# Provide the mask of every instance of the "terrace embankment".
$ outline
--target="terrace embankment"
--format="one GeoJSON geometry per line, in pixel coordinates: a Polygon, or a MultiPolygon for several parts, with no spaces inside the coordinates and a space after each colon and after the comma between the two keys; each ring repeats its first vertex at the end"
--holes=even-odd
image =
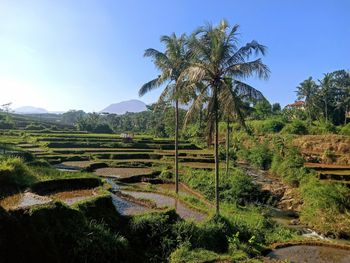
{"type": "Polygon", "coordinates": [[[304,156],[308,162],[316,163],[329,164],[346,165],[350,166],[350,140],[349,136],[336,135],[332,134],[333,135],[309,135],[299,136],[293,140],[293,144],[299,148],[304,156]]]}

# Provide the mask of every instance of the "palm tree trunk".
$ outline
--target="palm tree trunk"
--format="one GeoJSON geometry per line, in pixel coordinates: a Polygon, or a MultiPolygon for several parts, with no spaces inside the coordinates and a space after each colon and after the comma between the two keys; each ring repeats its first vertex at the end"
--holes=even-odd
{"type": "Polygon", "coordinates": [[[226,139],[226,175],[228,174],[229,168],[229,145],[230,141],[229,143],[230,131],[230,125],[229,118],[227,118],[227,122],[226,139]]]}
{"type": "Polygon", "coordinates": [[[216,210],[216,215],[219,215],[219,167],[218,144],[219,131],[218,126],[218,110],[217,95],[215,91],[214,97],[215,96],[214,100],[215,105],[214,108],[215,114],[215,139],[214,143],[215,161],[215,192],[216,210]]]}
{"type": "Polygon", "coordinates": [[[178,136],[179,116],[178,103],[178,99],[176,99],[175,104],[175,190],[176,194],[178,194],[179,188],[179,182],[178,165],[178,136]]]}

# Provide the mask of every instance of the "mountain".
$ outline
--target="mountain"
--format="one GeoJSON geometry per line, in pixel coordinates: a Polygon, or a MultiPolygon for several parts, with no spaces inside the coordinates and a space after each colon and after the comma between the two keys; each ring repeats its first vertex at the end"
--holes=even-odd
{"type": "Polygon", "coordinates": [[[101,112],[105,112],[117,114],[123,114],[127,112],[139,112],[147,110],[146,105],[145,103],[139,100],[127,100],[129,101],[124,101],[117,103],[112,104],[100,111],[101,112]]]}
{"type": "Polygon", "coordinates": [[[24,114],[44,114],[49,112],[45,109],[36,107],[28,106],[22,106],[24,107],[20,107],[15,109],[14,110],[15,113],[24,114]]]}

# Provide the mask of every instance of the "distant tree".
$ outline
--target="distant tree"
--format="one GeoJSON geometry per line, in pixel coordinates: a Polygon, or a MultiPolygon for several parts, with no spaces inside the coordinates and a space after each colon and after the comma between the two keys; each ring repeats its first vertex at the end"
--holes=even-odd
{"type": "Polygon", "coordinates": [[[84,111],[80,110],[69,110],[69,111],[64,113],[61,115],[61,119],[62,123],[71,125],[75,125],[79,118],[81,118],[85,116],[86,114],[84,111]]]}
{"type": "Polygon", "coordinates": [[[272,107],[270,103],[265,99],[257,102],[254,107],[254,112],[253,114],[254,118],[259,119],[265,119],[272,114],[272,107]]]}
{"type": "Polygon", "coordinates": [[[324,76],[322,80],[319,80],[320,86],[320,94],[319,94],[322,99],[324,107],[324,116],[327,122],[329,119],[329,111],[331,106],[332,108],[332,102],[334,98],[334,84],[335,84],[333,80],[332,75],[331,73],[325,73],[324,76]]]}
{"type": "Polygon", "coordinates": [[[347,115],[349,114],[350,108],[350,71],[341,70],[333,72],[337,88],[336,101],[335,109],[339,112],[339,115],[344,115],[344,124],[348,123],[347,122],[347,115]]]}
{"type": "Polygon", "coordinates": [[[93,132],[100,133],[113,133],[113,131],[111,127],[110,128],[109,124],[105,123],[99,123],[101,124],[96,124],[98,125],[94,128],[93,132]]]}
{"type": "Polygon", "coordinates": [[[317,96],[319,89],[312,77],[309,77],[309,78],[300,83],[298,87],[297,88],[297,97],[299,100],[302,99],[305,101],[305,106],[307,113],[309,119],[314,119],[313,113],[315,109],[316,105],[317,96]]]}
{"type": "Polygon", "coordinates": [[[272,113],[275,114],[279,114],[281,111],[281,105],[279,103],[276,103],[272,104],[272,113]]]}

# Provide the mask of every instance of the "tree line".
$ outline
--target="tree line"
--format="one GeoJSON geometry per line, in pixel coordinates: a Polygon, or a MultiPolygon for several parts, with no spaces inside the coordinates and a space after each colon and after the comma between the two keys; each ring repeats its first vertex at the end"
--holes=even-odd
{"type": "Polygon", "coordinates": [[[349,117],[350,105],[350,72],[345,70],[338,70],[333,72],[324,74],[323,79],[316,81],[311,77],[301,82],[297,89],[297,93],[298,99],[303,99],[305,102],[306,117],[311,120],[315,120],[323,118],[327,121],[331,122],[335,125],[346,124],[349,117]]]}

